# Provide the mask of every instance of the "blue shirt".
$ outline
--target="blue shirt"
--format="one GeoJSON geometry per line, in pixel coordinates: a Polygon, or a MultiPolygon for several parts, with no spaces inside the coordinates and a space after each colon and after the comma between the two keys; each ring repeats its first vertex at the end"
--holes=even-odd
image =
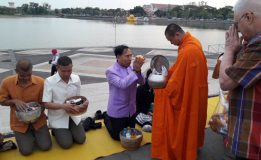
{"type": "Polygon", "coordinates": [[[109,85],[109,99],[107,109],[107,114],[111,117],[118,118],[129,117],[133,115],[136,111],[136,96],[137,84],[144,84],[144,78],[142,74],[138,74],[133,71],[132,67],[127,67],[127,68],[120,65],[116,62],[106,70],[106,75],[109,85]]]}

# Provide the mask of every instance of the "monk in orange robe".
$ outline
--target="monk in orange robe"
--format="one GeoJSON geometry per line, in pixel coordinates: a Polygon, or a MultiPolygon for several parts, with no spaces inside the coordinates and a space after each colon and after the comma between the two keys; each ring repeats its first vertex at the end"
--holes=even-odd
{"type": "Polygon", "coordinates": [[[156,89],[155,92],[152,138],[152,151],[151,156],[154,158],[164,160],[196,160],[197,156],[197,150],[203,146],[204,142],[204,131],[206,123],[207,111],[208,87],[207,79],[208,75],[207,61],[202,49],[200,42],[188,32],[185,33],[181,27],[175,24],[171,24],[166,27],[165,34],[167,40],[171,42],[171,44],[179,46],[178,51],[178,56],[176,61],[170,69],[168,73],[168,81],[164,89],[156,89]]]}

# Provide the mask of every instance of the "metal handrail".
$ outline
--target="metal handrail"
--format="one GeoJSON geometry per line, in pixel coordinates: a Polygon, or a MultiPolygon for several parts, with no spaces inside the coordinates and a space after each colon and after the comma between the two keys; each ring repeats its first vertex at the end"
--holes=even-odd
{"type": "Polygon", "coordinates": [[[209,53],[214,54],[220,54],[224,52],[225,44],[211,44],[213,45],[208,45],[208,54],[211,54],[209,53]]]}

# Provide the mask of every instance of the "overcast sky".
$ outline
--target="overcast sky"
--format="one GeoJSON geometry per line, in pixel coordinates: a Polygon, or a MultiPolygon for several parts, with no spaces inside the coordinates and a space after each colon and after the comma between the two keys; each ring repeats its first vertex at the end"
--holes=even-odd
{"type": "MultiPolygon", "coordinates": [[[[131,9],[135,7],[136,6],[141,6],[145,4],[156,3],[171,4],[175,4],[182,5],[187,4],[190,2],[198,2],[201,0],[0,0],[0,5],[4,6],[8,6],[8,2],[14,2],[16,7],[21,5],[25,3],[34,2],[41,4],[45,2],[49,3],[52,7],[52,9],[57,8],[62,8],[73,7],[71,8],[79,7],[83,8],[88,7],[97,7],[105,9],[113,9],[118,8],[131,9]]],[[[218,8],[223,7],[229,5],[233,7],[237,0],[205,0],[205,3],[206,1],[208,5],[218,8]]]]}

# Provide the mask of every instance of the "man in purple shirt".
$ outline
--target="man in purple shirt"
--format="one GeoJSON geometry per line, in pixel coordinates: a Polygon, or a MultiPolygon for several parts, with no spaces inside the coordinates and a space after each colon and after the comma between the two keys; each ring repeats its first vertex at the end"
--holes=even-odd
{"type": "Polygon", "coordinates": [[[122,45],[114,47],[114,51],[117,61],[111,66],[106,70],[106,75],[109,85],[109,98],[107,110],[107,114],[104,115],[104,122],[107,129],[111,137],[116,140],[119,140],[119,134],[122,130],[128,126],[134,128],[135,126],[135,118],[134,114],[136,111],[136,96],[137,84],[144,84],[144,78],[141,73],[141,68],[144,62],[136,58],[133,63],[133,67],[130,67],[133,55],[131,51],[128,46],[122,45]]]}

